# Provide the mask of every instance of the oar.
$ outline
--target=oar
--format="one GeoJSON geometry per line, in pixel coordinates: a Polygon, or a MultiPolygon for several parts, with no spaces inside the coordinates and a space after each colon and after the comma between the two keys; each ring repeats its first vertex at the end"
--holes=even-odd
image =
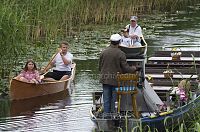
{"type": "Polygon", "coordinates": [[[48,63],[46,67],[45,67],[43,71],[46,71],[44,74],[43,75],[47,73],[47,71],[45,70],[47,70],[48,66],[49,66],[56,56],[60,51],[60,48],[58,48],[56,53],[53,55],[51,59],[48,63]]]}

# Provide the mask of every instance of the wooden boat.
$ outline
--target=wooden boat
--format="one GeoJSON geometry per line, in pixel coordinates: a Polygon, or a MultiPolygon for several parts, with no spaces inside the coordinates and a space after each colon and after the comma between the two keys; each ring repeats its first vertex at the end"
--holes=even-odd
{"type": "MultiPolygon", "coordinates": [[[[186,105],[179,107],[176,109],[165,112],[158,113],[156,114],[151,112],[149,113],[144,113],[143,112],[144,116],[137,119],[132,117],[132,113],[126,113],[122,114],[114,113],[108,117],[107,117],[102,114],[97,116],[94,111],[94,107],[92,108],[90,112],[91,120],[96,123],[97,126],[99,130],[106,131],[117,131],[115,130],[131,131],[138,130],[142,128],[142,131],[146,131],[150,129],[152,131],[156,129],[159,131],[164,131],[167,127],[169,130],[171,126],[172,127],[178,127],[178,124],[181,123],[189,118],[191,119],[195,118],[194,112],[195,114],[198,110],[200,105],[200,96],[199,96],[194,100],[193,100],[186,105]]],[[[103,93],[98,93],[94,93],[96,97],[102,94],[103,93]]],[[[172,129],[176,130],[174,129],[176,128],[171,128],[172,129]]]]}
{"type": "MultiPolygon", "coordinates": [[[[176,130],[183,121],[185,122],[189,119],[195,119],[195,114],[198,110],[200,106],[200,95],[198,91],[198,87],[200,86],[199,75],[198,71],[200,70],[200,66],[195,68],[197,69],[189,72],[185,71],[184,72],[183,78],[189,80],[191,84],[191,90],[192,96],[189,101],[184,104],[180,101],[175,100],[178,95],[175,92],[179,82],[184,79],[180,77],[178,76],[182,73],[176,71],[181,71],[180,65],[185,65],[181,60],[178,62],[173,62],[169,61],[168,64],[159,64],[159,59],[158,62],[152,64],[151,62],[144,65],[143,73],[145,70],[145,76],[148,76],[148,74],[152,74],[152,80],[145,79],[143,88],[136,87],[138,93],[136,99],[137,104],[137,108],[132,108],[131,99],[130,95],[126,96],[127,91],[124,92],[125,96],[121,101],[120,106],[116,104],[119,104],[119,100],[115,103],[115,108],[118,108],[114,112],[110,113],[103,113],[103,101],[102,92],[93,92],[93,105],[90,111],[91,120],[95,122],[98,130],[105,131],[139,131],[155,131],[156,128],[159,131],[165,131],[166,127],[169,131],[172,130],[176,130]],[[163,70],[167,69],[167,65],[174,70],[176,70],[175,74],[173,78],[165,78],[163,74],[163,70]],[[139,118],[134,114],[136,109],[139,114],[139,118]],[[117,110],[122,107],[124,108],[118,112],[117,110]],[[191,78],[189,74],[194,74],[191,78]]],[[[182,68],[190,69],[188,67],[188,65],[192,66],[192,64],[186,64],[187,66],[182,68]]],[[[128,59],[131,60],[136,61],[139,59],[128,59]]],[[[118,87],[118,89],[122,86],[118,87]]]]}
{"type": "Polygon", "coordinates": [[[147,44],[143,36],[141,39],[141,42],[142,46],[136,47],[129,47],[119,46],[120,49],[126,54],[126,58],[128,59],[137,58],[144,58],[144,57],[146,54],[147,48],[147,44]]]}
{"type": "Polygon", "coordinates": [[[43,82],[39,84],[28,83],[17,80],[13,78],[10,83],[10,96],[11,100],[18,100],[31,98],[45,95],[57,93],[66,90],[70,90],[70,85],[72,81],[73,81],[75,76],[76,65],[74,62],[72,65],[72,74],[70,78],[66,80],[61,81],[49,82],[43,82]]]}

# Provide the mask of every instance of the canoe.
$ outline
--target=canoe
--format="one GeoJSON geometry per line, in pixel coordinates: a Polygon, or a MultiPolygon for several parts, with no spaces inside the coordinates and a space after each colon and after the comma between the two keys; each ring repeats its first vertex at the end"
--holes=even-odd
{"type": "Polygon", "coordinates": [[[128,59],[132,58],[130,59],[135,58],[144,58],[146,54],[147,50],[147,44],[145,40],[144,41],[144,37],[142,37],[141,42],[142,46],[136,47],[129,47],[119,46],[120,49],[126,54],[126,58],[128,59]]]}
{"type": "Polygon", "coordinates": [[[72,65],[72,74],[70,78],[66,80],[61,81],[49,82],[43,82],[39,84],[28,83],[17,80],[13,78],[10,83],[10,93],[9,93],[11,101],[12,100],[19,100],[31,98],[40,96],[52,94],[60,92],[66,90],[70,90],[70,85],[72,81],[73,81],[75,76],[76,65],[74,62],[72,65]]]}
{"type": "MultiPolygon", "coordinates": [[[[179,125],[184,122],[188,122],[188,119],[195,119],[195,114],[198,110],[200,106],[200,94],[198,91],[197,87],[200,86],[200,81],[197,81],[196,78],[189,80],[191,84],[191,93],[192,95],[187,103],[182,103],[181,101],[177,101],[176,96],[177,98],[176,92],[171,88],[177,88],[179,82],[183,79],[175,76],[171,79],[156,75],[159,74],[153,69],[163,69],[167,68],[168,64],[158,64],[157,62],[153,64],[151,63],[143,64],[143,71],[146,77],[150,73],[154,75],[154,73],[156,77],[152,76],[152,81],[153,85],[145,79],[144,84],[142,88],[136,87],[138,93],[136,97],[137,110],[139,114],[139,119],[134,113],[132,104],[130,95],[126,95],[127,89],[122,96],[120,106],[116,105],[119,104],[119,100],[115,101],[115,109],[120,107],[120,109],[123,108],[123,109],[119,111],[115,110],[114,112],[104,114],[103,109],[103,101],[102,92],[93,92],[93,105],[90,110],[90,116],[92,121],[97,125],[97,129],[101,131],[150,131],[155,131],[156,128],[159,131],[166,131],[166,127],[169,131],[178,129],[179,125]],[[145,66],[147,66],[149,70],[147,75],[145,70],[145,66]],[[164,106],[161,110],[159,106],[164,106]]],[[[192,64],[184,64],[186,63],[181,61],[178,63],[174,62],[173,64],[170,64],[170,68],[172,67],[176,69],[181,69],[179,65],[186,65],[187,69],[188,67],[192,67],[192,64]]],[[[184,71],[184,77],[188,77],[191,73],[189,69],[184,71]]],[[[126,60],[141,61],[141,59],[134,58],[126,60]]],[[[193,72],[194,77],[198,76],[196,72],[193,72]]],[[[163,72],[159,71],[159,72],[160,75],[163,72]]],[[[197,63],[197,70],[199,67],[197,63]]],[[[118,89],[120,88],[118,85],[118,89]]],[[[178,74],[178,72],[175,73],[178,74]]]]}

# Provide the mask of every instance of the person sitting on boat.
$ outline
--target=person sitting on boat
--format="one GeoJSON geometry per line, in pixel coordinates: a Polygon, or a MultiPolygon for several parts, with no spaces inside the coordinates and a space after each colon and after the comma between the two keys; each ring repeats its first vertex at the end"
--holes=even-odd
{"type": "Polygon", "coordinates": [[[36,84],[41,82],[39,72],[37,71],[37,67],[34,61],[30,59],[30,60],[27,61],[24,68],[23,69],[20,74],[16,77],[14,78],[16,79],[24,82],[31,83],[36,83],[36,84]]]}
{"type": "Polygon", "coordinates": [[[177,88],[176,92],[179,96],[179,98],[181,102],[183,105],[187,103],[188,99],[189,94],[188,96],[188,94],[190,90],[191,85],[190,82],[190,81],[183,79],[185,80],[180,81],[180,83],[178,85],[178,90],[177,88]]]}
{"type": "Polygon", "coordinates": [[[69,51],[68,53],[69,45],[67,42],[62,42],[60,45],[60,49],[61,49],[59,53],[58,53],[50,64],[46,69],[46,71],[43,71],[44,73],[50,69],[55,65],[54,70],[53,68],[53,72],[48,72],[48,73],[44,75],[44,79],[50,81],[60,80],[64,80],[68,79],[71,75],[71,67],[73,56],[69,51]]]}
{"type": "Polygon", "coordinates": [[[120,46],[126,47],[130,47],[131,41],[133,39],[129,38],[129,33],[128,29],[124,28],[126,29],[121,30],[122,34],[121,38],[122,37],[121,39],[120,46]]]}
{"type": "Polygon", "coordinates": [[[106,49],[101,52],[99,62],[100,79],[100,83],[102,83],[103,90],[104,112],[105,113],[115,112],[114,111],[114,106],[116,99],[116,94],[112,93],[115,89],[117,86],[117,81],[116,76],[118,72],[122,73],[126,73],[127,72],[132,73],[136,71],[136,67],[134,66],[129,66],[126,60],[126,58],[125,53],[118,48],[119,45],[121,40],[121,36],[118,34],[112,34],[110,38],[111,43],[106,49]]]}
{"type": "Polygon", "coordinates": [[[133,41],[132,44],[133,48],[134,46],[138,47],[136,46],[141,46],[141,43],[142,31],[141,27],[137,24],[137,20],[138,20],[137,16],[131,16],[130,20],[130,24],[129,24],[125,27],[128,31],[129,32],[129,36],[132,40],[133,41]]]}

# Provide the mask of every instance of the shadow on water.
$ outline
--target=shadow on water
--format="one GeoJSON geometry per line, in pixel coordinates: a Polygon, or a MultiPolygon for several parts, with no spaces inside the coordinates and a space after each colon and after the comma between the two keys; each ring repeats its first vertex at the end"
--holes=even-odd
{"type": "Polygon", "coordinates": [[[21,100],[16,100],[12,101],[8,100],[2,100],[1,103],[0,108],[1,110],[0,117],[10,117],[26,115],[33,115],[35,111],[38,111],[44,109],[60,109],[65,108],[66,105],[70,106],[71,104],[71,100],[68,91],[65,90],[65,91],[60,92],[55,94],[47,95],[44,96],[27,99],[21,100]],[[54,107],[52,106],[56,106],[56,108],[54,107]]]}
{"type": "Polygon", "coordinates": [[[28,99],[15,101],[11,101],[10,110],[10,116],[28,115],[30,115],[34,114],[35,111],[40,111],[38,110],[43,109],[49,107],[52,109],[56,109],[53,107],[52,108],[49,106],[53,105],[52,106],[56,104],[54,103],[57,103],[62,100],[63,101],[62,103],[66,103],[65,104],[61,104],[61,103],[61,101],[57,108],[57,109],[61,109],[65,107],[65,105],[70,105],[71,101],[70,102],[70,97],[68,96],[67,91],[63,91],[55,94],[42,96],[40,97],[28,99]]]}

